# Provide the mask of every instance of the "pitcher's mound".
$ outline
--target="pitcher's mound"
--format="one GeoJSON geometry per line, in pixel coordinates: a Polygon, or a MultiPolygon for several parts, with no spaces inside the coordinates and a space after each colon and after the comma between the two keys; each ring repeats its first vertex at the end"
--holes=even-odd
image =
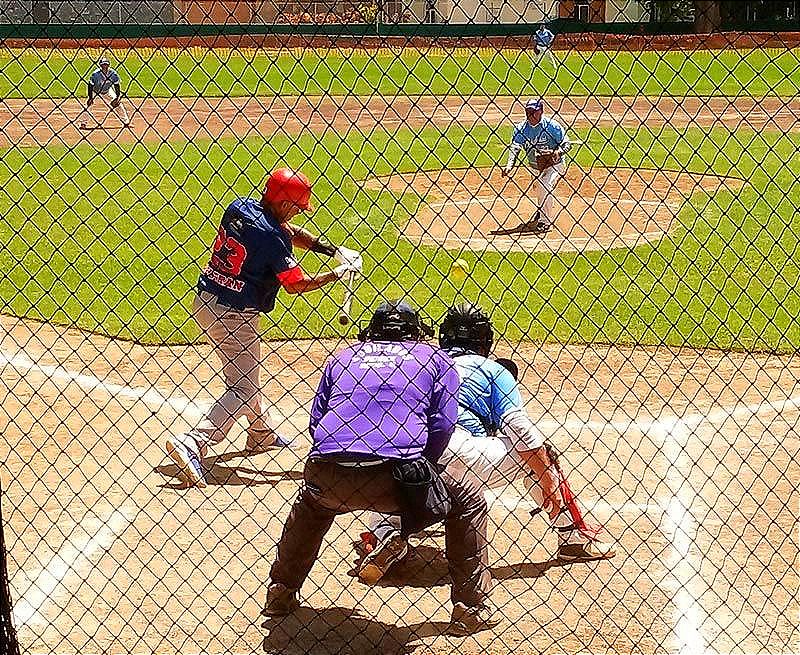
{"type": "Polygon", "coordinates": [[[501,178],[498,167],[446,170],[391,175],[370,180],[366,188],[392,191],[396,194],[415,192],[423,198],[423,204],[405,227],[403,235],[413,243],[438,245],[453,249],[492,249],[521,251],[602,250],[617,247],[631,247],[659,239],[669,231],[681,207],[691,195],[699,191],[712,194],[720,188],[738,189],[745,183],[740,179],[671,171],[617,168],[594,168],[587,170],[571,165],[556,187],[554,228],[543,236],[516,234],[505,236],[490,236],[490,231],[500,228],[509,228],[531,219],[535,209],[535,191],[530,170],[518,168],[511,178],[501,178]]]}

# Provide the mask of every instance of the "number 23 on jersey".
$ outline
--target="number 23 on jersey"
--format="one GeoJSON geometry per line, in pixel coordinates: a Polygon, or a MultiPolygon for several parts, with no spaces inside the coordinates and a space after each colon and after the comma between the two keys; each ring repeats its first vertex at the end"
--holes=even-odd
{"type": "Polygon", "coordinates": [[[242,268],[247,257],[247,249],[239,241],[232,237],[227,235],[223,226],[220,226],[217,236],[213,245],[213,252],[210,263],[212,268],[233,277],[238,277],[241,272],[242,268]]]}

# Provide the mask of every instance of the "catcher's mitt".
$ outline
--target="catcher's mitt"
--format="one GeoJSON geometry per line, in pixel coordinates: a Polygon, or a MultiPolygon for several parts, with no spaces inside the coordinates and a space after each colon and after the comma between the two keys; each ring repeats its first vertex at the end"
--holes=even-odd
{"type": "Polygon", "coordinates": [[[536,154],[536,166],[539,171],[543,171],[546,169],[556,165],[562,161],[562,153],[557,150],[548,153],[536,154]]]}
{"type": "Polygon", "coordinates": [[[112,108],[114,108],[119,107],[121,102],[120,97],[119,99],[118,97],[113,100],[110,102],[112,108]]]}

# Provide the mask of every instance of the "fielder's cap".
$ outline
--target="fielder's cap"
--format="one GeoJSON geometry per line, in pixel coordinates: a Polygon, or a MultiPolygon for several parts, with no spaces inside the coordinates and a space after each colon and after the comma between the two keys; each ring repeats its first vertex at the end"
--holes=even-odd
{"type": "Polygon", "coordinates": [[[108,58],[104,56],[100,58],[98,62],[98,65],[103,65],[110,64],[110,62],[108,58]]]}
{"type": "Polygon", "coordinates": [[[543,109],[543,99],[531,99],[526,102],[525,107],[526,112],[531,111],[538,111],[543,109]]]}

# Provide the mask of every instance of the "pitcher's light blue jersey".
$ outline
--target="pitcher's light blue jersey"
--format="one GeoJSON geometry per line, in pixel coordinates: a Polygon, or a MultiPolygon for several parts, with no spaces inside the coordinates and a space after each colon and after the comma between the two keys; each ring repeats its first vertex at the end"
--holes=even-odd
{"type": "Polygon", "coordinates": [[[503,416],[512,411],[524,408],[517,383],[507,369],[497,362],[476,354],[460,354],[461,350],[447,350],[455,363],[461,382],[459,390],[459,410],[458,425],[466,429],[475,437],[495,436],[493,432],[500,428],[503,416]]]}
{"type": "Polygon", "coordinates": [[[116,71],[110,68],[107,74],[100,69],[98,69],[91,75],[89,83],[93,86],[94,93],[98,95],[105,94],[115,85],[120,84],[120,78],[116,71]]]}
{"type": "Polygon", "coordinates": [[[537,125],[531,126],[527,120],[520,123],[515,127],[512,139],[511,146],[515,151],[519,149],[524,150],[529,163],[535,164],[537,152],[545,152],[554,150],[566,142],[564,129],[557,121],[543,116],[537,125]]]}

